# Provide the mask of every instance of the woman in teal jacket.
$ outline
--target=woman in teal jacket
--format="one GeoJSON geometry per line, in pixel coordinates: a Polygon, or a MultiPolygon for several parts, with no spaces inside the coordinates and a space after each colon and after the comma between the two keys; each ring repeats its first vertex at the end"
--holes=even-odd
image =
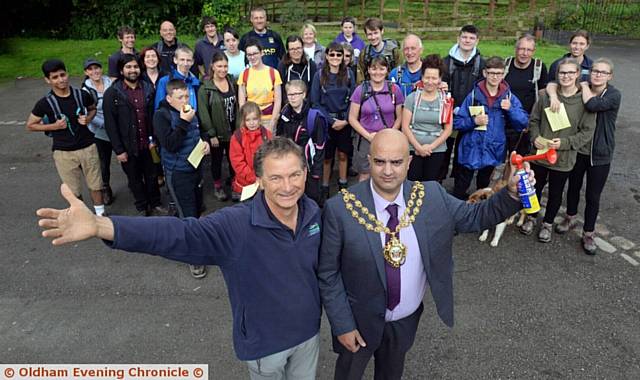
{"type": "Polygon", "coordinates": [[[485,78],[477,82],[471,92],[465,99],[454,117],[453,128],[463,133],[461,138],[456,157],[460,166],[455,178],[453,195],[460,199],[465,199],[469,196],[465,194],[477,169],[476,187],[480,189],[488,186],[493,169],[505,161],[506,153],[506,142],[505,127],[508,126],[519,132],[526,128],[528,123],[528,114],[522,107],[520,100],[511,93],[509,85],[504,81],[504,73],[505,67],[503,59],[499,57],[492,57],[487,60],[483,73],[485,78]],[[471,107],[482,107],[481,114],[472,113],[471,107]]]}

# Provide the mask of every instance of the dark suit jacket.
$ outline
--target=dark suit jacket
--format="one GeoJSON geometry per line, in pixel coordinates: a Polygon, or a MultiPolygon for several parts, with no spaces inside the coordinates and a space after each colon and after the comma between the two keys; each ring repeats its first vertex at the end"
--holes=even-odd
{"type": "MultiPolygon", "coordinates": [[[[325,202],[323,214],[323,232],[318,271],[321,298],[335,337],[357,328],[367,344],[376,348],[381,339],[385,322],[386,300],[386,281],[382,244],[378,233],[368,231],[356,221],[346,209],[342,197],[338,195],[325,202]]],[[[453,293],[452,278],[453,268],[452,245],[454,233],[480,231],[501,222],[521,208],[520,203],[509,196],[506,188],[485,202],[473,205],[461,201],[450,195],[436,182],[425,182],[425,194],[423,206],[413,225],[418,241],[429,286],[441,320],[448,326],[453,326],[453,293]]],[[[376,212],[370,182],[366,181],[353,186],[349,189],[369,210],[376,212]]],[[[403,187],[405,202],[409,197],[412,183],[406,180],[403,187]]],[[[334,351],[345,350],[334,338],[334,351]]]]}

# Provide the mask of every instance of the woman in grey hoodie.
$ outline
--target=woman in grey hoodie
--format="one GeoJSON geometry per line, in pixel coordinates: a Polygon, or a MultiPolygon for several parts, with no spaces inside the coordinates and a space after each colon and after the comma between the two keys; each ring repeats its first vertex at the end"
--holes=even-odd
{"type": "Polygon", "coordinates": [[[110,186],[110,166],[112,151],[112,146],[106,132],[104,127],[103,100],[103,94],[112,82],[108,76],[104,75],[101,63],[94,59],[87,59],[84,63],[84,68],[85,78],[82,84],[82,89],[90,93],[93,97],[97,105],[97,112],[88,127],[91,132],[94,133],[94,139],[99,155],[103,186],[102,192],[104,204],[108,205],[112,204],[114,199],[112,190],[110,186]]]}

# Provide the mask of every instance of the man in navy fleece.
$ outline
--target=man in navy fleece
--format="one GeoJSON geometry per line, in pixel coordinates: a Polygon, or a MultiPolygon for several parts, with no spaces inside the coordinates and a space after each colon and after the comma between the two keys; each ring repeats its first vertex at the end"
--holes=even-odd
{"type": "Polygon", "coordinates": [[[66,210],[40,209],[36,212],[40,217],[39,225],[46,228],[42,236],[53,238],[53,245],[61,245],[94,237],[105,240],[110,247],[133,252],[142,252],[196,265],[219,265],[226,281],[233,314],[233,337],[235,352],[239,359],[247,362],[251,379],[314,379],[318,360],[321,310],[318,281],[316,275],[320,242],[320,210],[314,202],[304,195],[304,187],[307,173],[305,159],[300,148],[291,140],[279,136],[262,144],[253,162],[261,190],[251,200],[219,210],[200,219],[192,218],[181,219],[168,217],[97,217],[63,184],[60,190],[71,206],[66,210]]]}

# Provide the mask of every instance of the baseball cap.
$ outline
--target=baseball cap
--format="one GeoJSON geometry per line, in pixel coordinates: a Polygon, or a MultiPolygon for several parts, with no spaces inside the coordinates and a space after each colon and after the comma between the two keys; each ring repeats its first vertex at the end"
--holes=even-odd
{"type": "Polygon", "coordinates": [[[85,70],[92,65],[96,65],[102,68],[102,64],[97,60],[93,58],[89,58],[85,60],[84,63],[83,67],[85,70]]]}

